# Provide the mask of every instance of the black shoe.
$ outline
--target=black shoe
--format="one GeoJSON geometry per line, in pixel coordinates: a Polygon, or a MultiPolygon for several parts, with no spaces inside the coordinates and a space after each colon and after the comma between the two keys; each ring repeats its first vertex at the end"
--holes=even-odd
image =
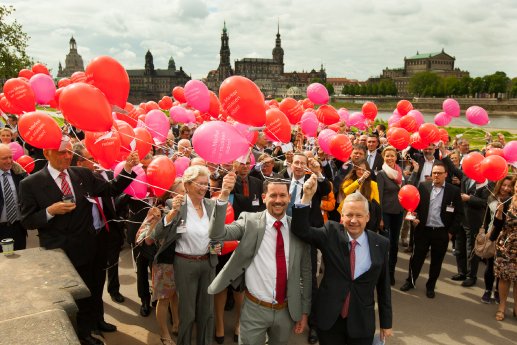
{"type": "Polygon", "coordinates": [[[318,336],[315,329],[311,328],[309,329],[308,338],[308,343],[311,344],[315,344],[319,341],[318,336]]]}
{"type": "Polygon", "coordinates": [[[427,290],[426,293],[426,297],[431,299],[434,298],[435,298],[435,294],[434,290],[427,290]]]}
{"type": "Polygon", "coordinates": [[[477,280],[476,278],[468,277],[462,282],[461,286],[466,287],[470,287],[475,285],[477,280]]]}
{"type": "Polygon", "coordinates": [[[466,280],[466,275],[462,274],[457,274],[453,276],[452,275],[451,280],[456,281],[462,281],[466,280]]]}
{"type": "Polygon", "coordinates": [[[415,288],[415,286],[411,283],[407,281],[406,282],[406,283],[401,286],[400,289],[401,291],[406,292],[410,290],[415,288]]]}
{"type": "Polygon", "coordinates": [[[86,335],[88,336],[80,337],[79,340],[81,345],[104,345],[104,342],[98,339],[91,336],[92,335],[86,335]]]}
{"type": "Polygon", "coordinates": [[[146,317],[150,315],[151,311],[151,307],[149,303],[150,302],[142,302],[142,304],[140,310],[140,315],[144,317],[146,317]]]}
{"type": "Polygon", "coordinates": [[[234,333],[233,339],[235,343],[238,343],[239,341],[239,334],[236,334],[234,333]]]}
{"type": "Polygon", "coordinates": [[[103,320],[98,323],[98,329],[103,332],[113,332],[117,331],[117,327],[114,325],[106,322],[106,321],[103,320]]]}
{"type": "Polygon", "coordinates": [[[396,282],[395,283],[395,278],[394,274],[390,274],[390,285],[393,286],[394,286],[396,282]]]}
{"type": "Polygon", "coordinates": [[[125,297],[118,292],[111,294],[111,300],[117,303],[123,303],[125,301],[125,297]]]}
{"type": "Polygon", "coordinates": [[[215,336],[215,340],[217,344],[224,344],[224,338],[226,337],[222,336],[215,336]]]}
{"type": "Polygon", "coordinates": [[[92,335],[97,335],[95,336],[103,337],[103,335],[100,329],[93,329],[91,332],[92,335]]]}

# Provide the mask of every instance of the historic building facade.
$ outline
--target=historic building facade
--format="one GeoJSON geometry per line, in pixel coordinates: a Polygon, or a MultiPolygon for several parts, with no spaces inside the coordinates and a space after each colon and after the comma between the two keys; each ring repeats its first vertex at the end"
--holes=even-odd
{"type": "Polygon", "coordinates": [[[74,72],[79,71],[84,71],[84,66],[82,57],[78,54],[76,41],[73,36],[72,36],[69,42],[70,48],[69,52],[66,56],[65,61],[65,69],[62,68],[61,62],[59,62],[57,77],[60,78],[66,77],[70,77],[74,72]]]}
{"type": "Polygon", "coordinates": [[[293,96],[297,98],[305,97],[305,88],[314,80],[324,83],[326,82],[326,72],[322,65],[319,71],[313,69],[309,72],[292,72],[286,73],[284,70],[284,51],[281,45],[281,36],[278,28],[276,36],[275,45],[272,51],[272,58],[245,58],[235,61],[235,69],[233,70],[230,63],[230,54],[228,30],[225,23],[223,29],[221,36],[220,62],[217,69],[210,71],[204,81],[210,89],[217,93],[220,85],[226,78],[232,75],[241,75],[255,82],[264,94],[266,98],[293,96]]]}
{"type": "Polygon", "coordinates": [[[402,68],[389,69],[389,68],[384,69],[380,78],[388,78],[393,79],[397,88],[399,96],[407,96],[409,81],[414,74],[421,72],[432,72],[443,77],[455,77],[459,79],[465,76],[469,76],[469,72],[460,70],[459,68],[455,67],[455,58],[442,50],[441,52],[431,53],[426,53],[420,54],[417,50],[417,54],[408,58],[404,57],[404,67],[402,68]]]}
{"type": "Polygon", "coordinates": [[[148,50],[145,56],[145,68],[136,70],[127,70],[130,81],[130,92],[128,102],[136,104],[148,101],[158,101],[164,96],[171,96],[172,89],[176,86],[183,86],[192,78],[185,73],[182,67],[177,70],[173,57],[169,58],[168,68],[165,70],[155,69],[151,52],[148,50]]]}

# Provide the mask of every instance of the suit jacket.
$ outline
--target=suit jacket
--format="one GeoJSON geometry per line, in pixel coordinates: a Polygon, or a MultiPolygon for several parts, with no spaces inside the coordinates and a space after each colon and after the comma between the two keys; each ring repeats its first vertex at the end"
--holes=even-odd
{"type": "Polygon", "coordinates": [[[249,197],[245,197],[243,194],[242,182],[242,178],[238,176],[232,193],[234,194],[234,200],[232,206],[234,208],[235,218],[238,218],[241,212],[256,212],[263,211],[265,208],[262,198],[263,182],[256,178],[247,175],[248,181],[249,197]],[[259,205],[254,205],[257,201],[259,205]]]}
{"type": "MultiPolygon", "coordinates": [[[[459,188],[448,183],[445,183],[444,192],[441,208],[440,216],[446,230],[450,233],[455,234],[459,229],[463,220],[464,212],[459,188]],[[454,212],[447,212],[447,207],[452,205],[454,208],[454,212]]],[[[420,221],[416,228],[416,231],[422,230],[426,225],[429,212],[430,199],[432,187],[432,182],[428,181],[422,183],[417,187],[420,195],[420,202],[416,210],[417,217],[420,221]]]]}
{"type": "MultiPolygon", "coordinates": [[[[108,233],[108,237],[110,241],[116,241],[121,247],[124,240],[124,229],[121,223],[112,221],[108,223],[109,230],[108,233]]],[[[108,221],[113,220],[117,220],[118,218],[114,203],[113,197],[109,196],[102,196],[102,203],[103,211],[107,220],[108,221]]],[[[114,179],[114,175],[112,171],[105,171],[108,178],[108,182],[114,179]]],[[[100,173],[96,172],[99,176],[99,178],[104,179],[104,178],[100,173]]]]}
{"type": "MultiPolygon", "coordinates": [[[[210,224],[209,231],[210,237],[215,240],[240,240],[239,244],[227,263],[216,277],[208,289],[208,294],[215,294],[224,290],[227,286],[231,285],[235,288],[243,289],[245,285],[245,273],[259,249],[265,232],[266,222],[266,211],[255,213],[242,213],[239,219],[228,225],[224,225],[227,203],[216,206],[210,224]]],[[[303,313],[309,314],[311,309],[311,294],[312,288],[310,247],[295,236],[290,235],[289,240],[289,260],[287,288],[288,307],[291,318],[295,321],[299,321],[303,313]]],[[[291,224],[291,220],[288,216],[288,223],[291,224]]],[[[293,226],[289,226],[291,232],[293,226]]]]}
{"type": "MultiPolygon", "coordinates": [[[[181,225],[181,220],[187,220],[187,206],[186,195],[184,198],[184,202],[176,216],[167,226],[164,226],[164,218],[161,219],[156,225],[151,237],[152,238],[159,243],[159,247],[155,257],[155,262],[159,255],[172,245],[175,246],[176,241],[182,234],[177,234],[177,228],[180,223],[181,225]]],[[[208,216],[211,219],[216,201],[206,198],[202,200],[208,216]]],[[[210,265],[215,268],[218,262],[217,254],[210,254],[210,265]]]]}
{"type": "Polygon", "coordinates": [[[349,337],[364,337],[373,336],[375,329],[375,301],[374,292],[376,289],[380,324],[380,328],[387,329],[392,328],[392,313],[388,263],[389,239],[366,229],[370,249],[371,265],[370,269],[360,276],[352,280],[350,262],[349,241],[343,225],[333,221],[329,221],[322,227],[309,227],[309,207],[293,208],[292,231],[304,241],[320,249],[325,267],[325,272],[316,296],[315,305],[316,320],[318,327],[323,330],[329,330],[340,316],[341,310],[346,297],[350,291],[349,313],[347,325],[349,337]]]}
{"type": "MultiPolygon", "coordinates": [[[[15,187],[17,195],[19,192],[19,185],[21,180],[28,176],[29,175],[25,172],[15,172],[12,168],[10,171],[15,187]]],[[[4,195],[2,188],[0,188],[0,213],[4,207],[4,203],[5,199],[3,193],[4,195]]],[[[20,200],[18,197],[18,207],[19,209],[20,200]]],[[[0,169],[0,173],[2,174],[5,173],[1,170],[0,169]]]]}
{"type": "Polygon", "coordinates": [[[91,262],[95,256],[95,230],[93,226],[92,203],[85,198],[89,196],[117,196],[133,181],[125,177],[136,177],[136,173],[127,174],[124,169],[115,180],[109,182],[97,177],[88,169],[80,167],[71,167],[67,169],[75,196],[76,207],[73,211],[63,215],[56,215],[47,222],[46,208],[57,202],[62,200],[63,194],[60,188],[55,182],[49,172],[47,167],[29,176],[20,182],[19,200],[21,201],[21,224],[28,229],[37,229],[41,246],[50,249],[60,248],[64,250],[74,266],[80,266],[91,262]]]}
{"type": "MultiPolygon", "coordinates": [[[[310,219],[310,225],[315,226],[323,226],[324,222],[323,216],[321,212],[321,199],[332,191],[332,185],[326,178],[322,181],[317,181],[317,189],[314,195],[311,200],[310,219]]],[[[312,175],[306,174],[305,177],[306,182],[312,175]]],[[[302,189],[302,198],[303,196],[303,187],[302,189]]]]}
{"type": "MultiPolygon", "coordinates": [[[[371,168],[372,172],[376,173],[378,171],[382,170],[382,166],[384,163],[381,153],[379,150],[377,150],[374,161],[373,165],[371,168]]],[[[367,156],[366,157],[367,159],[367,156]]]]}
{"type": "Polygon", "coordinates": [[[416,176],[417,176],[416,172],[413,172],[408,180],[406,180],[404,175],[403,175],[401,188],[393,180],[389,178],[382,169],[377,175],[377,185],[379,193],[380,201],[382,212],[390,214],[399,214],[404,211],[398,199],[398,193],[403,185],[409,184],[416,185],[417,183],[416,176]]]}

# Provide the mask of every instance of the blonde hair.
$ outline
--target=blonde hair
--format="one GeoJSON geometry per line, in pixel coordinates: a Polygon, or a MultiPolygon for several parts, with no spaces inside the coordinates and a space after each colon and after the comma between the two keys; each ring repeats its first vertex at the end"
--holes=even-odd
{"type": "Polygon", "coordinates": [[[388,146],[384,148],[382,152],[382,157],[384,158],[386,153],[389,151],[391,151],[395,152],[395,155],[397,155],[397,151],[395,147],[391,146],[388,146]]]}
{"type": "Polygon", "coordinates": [[[182,179],[184,184],[188,183],[192,183],[194,180],[200,176],[205,176],[209,177],[210,176],[210,172],[208,168],[205,166],[194,165],[196,166],[191,166],[187,168],[184,172],[182,179]]]}

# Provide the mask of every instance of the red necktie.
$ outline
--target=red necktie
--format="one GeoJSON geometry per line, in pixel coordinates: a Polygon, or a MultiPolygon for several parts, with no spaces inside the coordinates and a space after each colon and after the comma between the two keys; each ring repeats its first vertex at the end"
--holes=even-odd
{"type": "MultiPolygon", "coordinates": [[[[350,261],[351,277],[353,281],[354,279],[355,263],[355,248],[357,244],[357,240],[352,240],[350,243],[351,248],[350,249],[350,261]]],[[[350,290],[346,298],[342,308],[341,315],[344,318],[348,317],[350,298],[350,290]]]]}
{"type": "Polygon", "coordinates": [[[282,222],[276,220],[274,226],[277,231],[276,256],[276,266],[277,270],[276,277],[276,301],[280,304],[284,303],[286,295],[287,279],[287,274],[286,261],[284,249],[284,244],[283,237],[281,232],[282,222]]]}
{"type": "Polygon", "coordinates": [[[103,211],[103,209],[100,202],[99,197],[94,197],[94,199],[96,203],[98,210],[104,223],[104,225],[107,231],[109,232],[109,227],[106,216],[105,215],[103,211]]]}
{"type": "Polygon", "coordinates": [[[243,178],[242,181],[242,186],[243,194],[245,197],[249,197],[249,189],[248,182],[246,178],[243,178]]]}
{"type": "Polygon", "coordinates": [[[59,176],[61,179],[61,189],[64,195],[70,195],[72,194],[70,186],[67,181],[66,178],[66,174],[65,172],[61,172],[59,175],[59,176]]]}

